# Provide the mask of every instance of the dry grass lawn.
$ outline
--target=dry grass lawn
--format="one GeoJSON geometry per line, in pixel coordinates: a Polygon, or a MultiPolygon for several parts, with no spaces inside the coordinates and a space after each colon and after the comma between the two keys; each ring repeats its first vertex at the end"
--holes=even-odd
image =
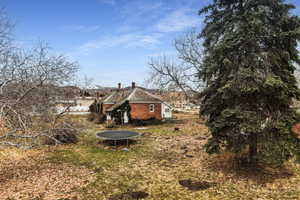
{"type": "Polygon", "coordinates": [[[231,154],[225,154],[217,156],[209,156],[202,150],[208,135],[208,130],[202,122],[196,115],[177,114],[177,120],[165,124],[149,126],[144,129],[128,126],[122,129],[142,132],[144,136],[135,143],[130,144],[129,151],[123,151],[124,146],[120,146],[117,150],[95,138],[95,132],[103,130],[101,125],[93,125],[82,135],[78,144],[24,151],[12,149],[0,150],[0,199],[7,200],[19,199],[30,200],[50,199],[57,200],[93,200],[110,199],[108,200],[129,199],[175,200],[218,199],[222,200],[245,199],[300,199],[300,165],[288,162],[283,168],[270,168],[264,167],[254,170],[240,169],[233,163],[231,154]],[[174,131],[175,126],[180,131],[174,131]]]}

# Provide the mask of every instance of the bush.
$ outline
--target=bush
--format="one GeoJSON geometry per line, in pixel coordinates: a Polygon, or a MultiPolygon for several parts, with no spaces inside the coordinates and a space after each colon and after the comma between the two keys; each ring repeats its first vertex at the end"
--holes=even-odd
{"type": "Polygon", "coordinates": [[[54,145],[58,144],[57,140],[58,141],[62,144],[74,144],[78,142],[78,136],[77,138],[78,133],[77,130],[73,129],[54,129],[51,134],[47,138],[46,135],[43,141],[43,144],[48,145],[54,145]]]}
{"type": "Polygon", "coordinates": [[[116,121],[110,120],[108,121],[107,122],[105,128],[117,128],[117,124],[114,122],[116,121]]]}
{"type": "Polygon", "coordinates": [[[95,117],[95,113],[92,113],[92,112],[88,114],[87,119],[87,120],[91,122],[94,121],[95,117]]]}
{"type": "Polygon", "coordinates": [[[131,120],[131,123],[136,126],[143,126],[154,125],[158,125],[162,123],[162,121],[155,118],[151,118],[146,120],[135,119],[131,120]]]}
{"type": "Polygon", "coordinates": [[[96,114],[94,119],[94,123],[99,124],[101,124],[105,122],[106,120],[106,115],[102,114],[94,113],[96,114]]]}
{"type": "Polygon", "coordinates": [[[93,122],[97,124],[101,124],[105,122],[106,120],[106,115],[98,113],[91,112],[88,116],[87,120],[93,122]]]}
{"type": "Polygon", "coordinates": [[[135,119],[134,118],[131,122],[133,125],[138,126],[145,126],[146,125],[145,120],[135,119]]]}

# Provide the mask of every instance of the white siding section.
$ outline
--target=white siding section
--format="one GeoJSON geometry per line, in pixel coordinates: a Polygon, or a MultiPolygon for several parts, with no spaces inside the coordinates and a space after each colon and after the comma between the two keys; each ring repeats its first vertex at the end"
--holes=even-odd
{"type": "Polygon", "coordinates": [[[129,122],[128,116],[126,111],[125,113],[124,111],[124,122],[125,124],[129,122]]]}
{"type": "Polygon", "coordinates": [[[168,119],[172,118],[172,110],[171,106],[163,102],[161,105],[162,106],[161,110],[162,114],[162,118],[164,119],[168,119]]]}

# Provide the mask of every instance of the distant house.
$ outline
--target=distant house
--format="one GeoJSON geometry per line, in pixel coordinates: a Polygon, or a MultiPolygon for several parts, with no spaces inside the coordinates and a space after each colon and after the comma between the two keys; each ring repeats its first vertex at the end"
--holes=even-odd
{"type": "Polygon", "coordinates": [[[159,97],[154,95],[142,88],[136,86],[134,82],[133,82],[131,87],[127,88],[121,88],[121,84],[119,84],[118,90],[114,91],[103,99],[100,103],[101,113],[106,115],[108,120],[112,119],[117,120],[122,123],[127,123],[131,120],[143,120],[156,119],[160,120],[167,119],[172,117],[172,110],[170,105],[165,102],[159,97]]]}
{"type": "Polygon", "coordinates": [[[68,109],[69,114],[85,114],[89,112],[90,110],[90,105],[91,105],[95,102],[95,98],[93,97],[75,97],[71,99],[64,99],[56,100],[56,111],[58,112],[62,112],[66,110],[67,107],[68,109]]]}

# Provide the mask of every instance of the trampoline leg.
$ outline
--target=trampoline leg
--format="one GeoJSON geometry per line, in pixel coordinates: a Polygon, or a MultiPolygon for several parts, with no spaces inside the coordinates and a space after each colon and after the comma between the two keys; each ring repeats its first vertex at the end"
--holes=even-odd
{"type": "Polygon", "coordinates": [[[127,138],[127,146],[128,148],[128,144],[129,142],[127,138]]]}
{"type": "Polygon", "coordinates": [[[117,144],[116,140],[114,140],[114,144],[115,148],[117,148],[117,144]]]}

